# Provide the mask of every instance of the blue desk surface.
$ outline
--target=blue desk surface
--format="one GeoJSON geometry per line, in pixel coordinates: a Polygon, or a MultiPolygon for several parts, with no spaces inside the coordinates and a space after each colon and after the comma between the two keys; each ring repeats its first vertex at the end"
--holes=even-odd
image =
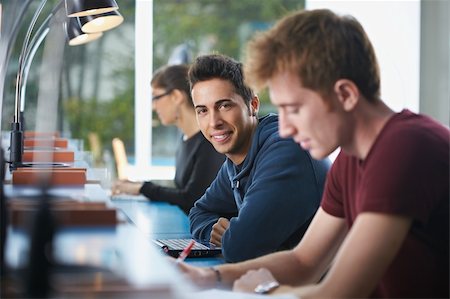
{"type": "MultiPolygon", "coordinates": [[[[187,238],[191,237],[189,229],[189,222],[188,218],[181,209],[176,206],[161,202],[149,202],[137,201],[119,200],[112,203],[123,212],[128,217],[130,222],[134,223],[138,229],[151,239],[187,238]]],[[[223,257],[214,257],[212,258],[190,258],[186,259],[187,263],[199,266],[211,266],[224,263],[223,257]]]]}
{"type": "MultiPolygon", "coordinates": [[[[83,201],[99,201],[107,203],[114,206],[123,213],[123,219],[137,229],[148,243],[153,245],[151,240],[156,239],[179,238],[190,238],[189,225],[188,219],[184,212],[176,206],[161,202],[140,201],[132,200],[117,200],[111,201],[106,192],[97,184],[86,184],[85,186],[79,187],[59,187],[50,189],[50,194],[57,196],[64,196],[69,197],[83,201]]],[[[30,187],[19,187],[7,184],[4,189],[6,197],[22,197],[37,195],[41,190],[30,187]]],[[[215,257],[213,258],[188,258],[185,262],[200,266],[210,266],[224,263],[223,257],[215,257]]],[[[80,229],[79,232],[86,234],[86,230],[80,229]]],[[[104,236],[108,235],[107,230],[103,230],[104,236]]],[[[100,231],[97,229],[89,229],[93,232],[100,231]]],[[[96,233],[97,237],[103,233],[96,233]]],[[[70,239],[70,237],[66,237],[62,240],[70,239]]],[[[63,230],[67,233],[71,230],[63,230]]],[[[66,236],[74,235],[69,233],[66,236]]],[[[60,249],[64,252],[66,249],[60,249]]],[[[19,258],[16,255],[15,259],[19,258]]]]}

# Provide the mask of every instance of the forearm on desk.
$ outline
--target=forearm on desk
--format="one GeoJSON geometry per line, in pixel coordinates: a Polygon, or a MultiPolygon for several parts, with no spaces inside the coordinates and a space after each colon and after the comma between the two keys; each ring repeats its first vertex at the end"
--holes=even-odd
{"type": "Polygon", "coordinates": [[[300,277],[304,276],[301,265],[300,263],[292,252],[291,250],[274,253],[261,257],[243,262],[231,264],[226,264],[214,267],[220,272],[222,283],[224,286],[231,287],[234,281],[250,270],[256,270],[262,268],[267,268],[281,284],[293,285],[297,284],[300,277]]]}
{"type": "Polygon", "coordinates": [[[216,179],[206,192],[195,204],[189,213],[190,229],[192,235],[196,238],[204,240],[209,240],[213,224],[221,217],[229,219],[238,213],[234,199],[229,187],[229,182],[222,177],[222,179],[216,179]]]}

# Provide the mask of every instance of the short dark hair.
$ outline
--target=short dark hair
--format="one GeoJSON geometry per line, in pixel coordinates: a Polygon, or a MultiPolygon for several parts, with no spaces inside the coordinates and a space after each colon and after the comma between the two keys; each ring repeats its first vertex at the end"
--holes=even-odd
{"type": "Polygon", "coordinates": [[[321,9],[320,10],[302,11],[296,12],[281,19],[273,28],[254,37],[247,46],[246,74],[251,83],[252,87],[265,87],[272,76],[281,71],[289,71],[298,75],[303,86],[315,90],[325,97],[332,92],[335,82],[340,79],[348,79],[354,82],[364,97],[373,102],[380,97],[380,81],[379,68],[373,47],[360,23],[354,18],[350,16],[339,16],[329,10],[321,9]]]}
{"type": "Polygon", "coordinates": [[[193,102],[191,97],[190,88],[189,84],[188,77],[189,66],[185,64],[181,64],[175,65],[164,66],[156,70],[153,75],[151,82],[151,85],[169,91],[177,89],[185,93],[188,99],[189,103],[193,106],[193,102]]]}
{"type": "Polygon", "coordinates": [[[205,81],[217,78],[229,81],[234,86],[235,92],[241,96],[244,100],[245,104],[249,107],[249,104],[254,95],[253,90],[244,83],[243,68],[241,63],[228,56],[217,54],[198,56],[192,65],[189,71],[189,79],[191,91],[195,84],[200,81],[205,81]]]}

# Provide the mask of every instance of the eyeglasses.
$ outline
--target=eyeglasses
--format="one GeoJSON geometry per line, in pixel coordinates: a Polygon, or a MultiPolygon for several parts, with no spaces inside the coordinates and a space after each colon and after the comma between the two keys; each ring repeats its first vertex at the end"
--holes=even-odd
{"type": "Polygon", "coordinates": [[[155,101],[171,93],[174,90],[170,90],[166,92],[161,94],[152,96],[152,101],[155,101]]]}

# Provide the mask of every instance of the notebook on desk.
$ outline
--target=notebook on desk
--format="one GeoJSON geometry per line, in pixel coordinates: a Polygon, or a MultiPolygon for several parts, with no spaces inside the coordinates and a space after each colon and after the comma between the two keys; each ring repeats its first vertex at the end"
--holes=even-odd
{"type": "MultiPolygon", "coordinates": [[[[185,247],[190,243],[192,239],[187,239],[181,238],[179,239],[158,239],[153,241],[162,251],[169,255],[173,257],[178,257],[185,247]]],[[[221,248],[214,245],[210,243],[206,244],[199,242],[195,241],[194,245],[188,257],[210,257],[215,256],[221,254],[221,248]]]]}

